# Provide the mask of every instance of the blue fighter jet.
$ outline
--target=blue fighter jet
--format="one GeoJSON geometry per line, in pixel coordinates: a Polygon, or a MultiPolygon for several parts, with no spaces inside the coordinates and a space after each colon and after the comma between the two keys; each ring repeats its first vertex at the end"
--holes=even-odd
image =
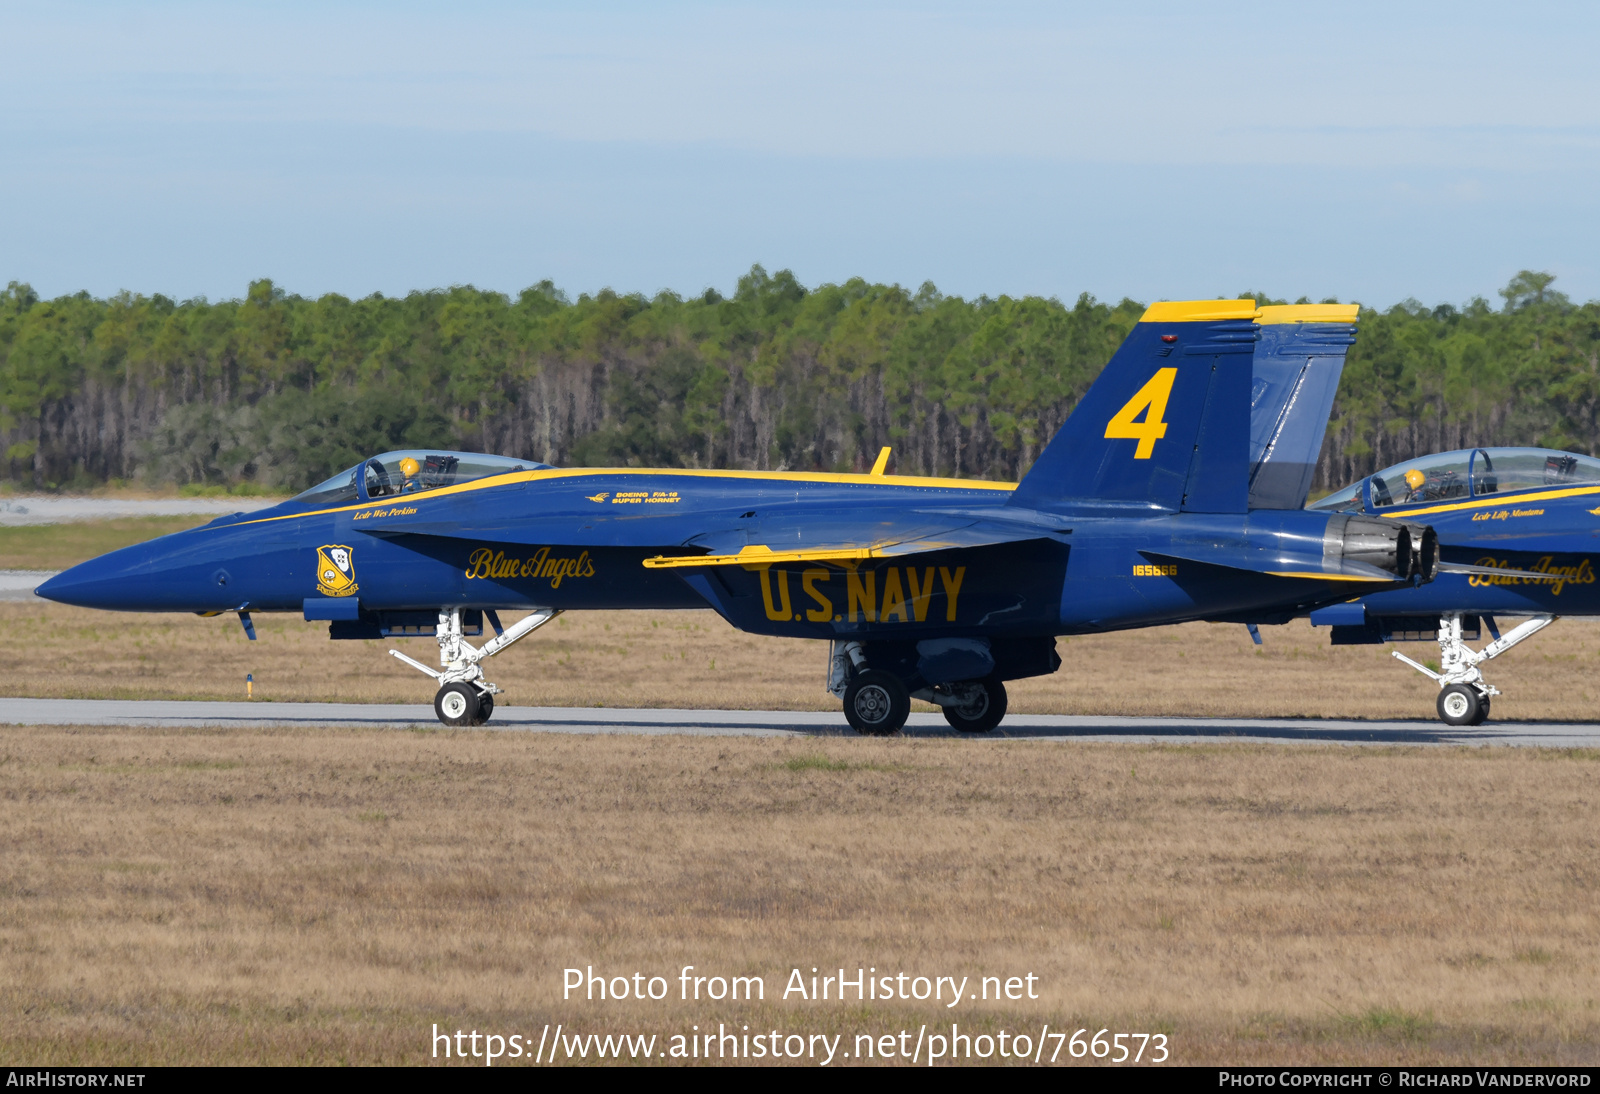
{"type": "Polygon", "coordinates": [[[1005,682],[1056,671],[1055,637],[1189,621],[1290,618],[1358,595],[1430,582],[1439,566],[1434,533],[1426,524],[1379,515],[1305,510],[1307,488],[1358,311],[1353,305],[1259,306],[1250,299],[1159,303],[1150,307],[1020,484],[887,475],[887,448],[869,474],[561,468],[496,456],[429,450],[377,454],[285,503],[111,553],[68,570],[39,587],[41,597],[112,610],[235,613],[253,639],[252,612],[291,611],[328,623],[334,640],[431,636],[439,645],[439,670],[393,649],[392,654],[436,681],[435,712],[446,725],[483,724],[501,690],[484,678],[482,663],[564,610],[707,608],[746,632],[829,641],[826,681],[861,734],[892,734],[905,723],[913,696],[938,705],[951,725],[967,733],[992,730],[1007,710],[1005,682]],[[499,611],[527,609],[529,615],[502,627],[499,611]],[[496,636],[475,647],[486,623],[496,636]]]}
{"type": "Polygon", "coordinates": [[[1437,707],[1440,718],[1453,726],[1482,724],[1499,690],[1485,681],[1479,667],[1565,615],[1600,615],[1600,460],[1567,452],[1532,448],[1479,448],[1432,455],[1387,468],[1310,505],[1309,511],[1427,521],[1436,531],[1446,570],[1457,571],[1423,588],[1385,591],[1311,612],[1312,624],[1331,626],[1332,644],[1371,644],[1410,640],[1436,640],[1441,648],[1438,672],[1395,650],[1393,655],[1439,684],[1437,707]],[[1502,636],[1495,617],[1530,617],[1502,636]],[[1477,651],[1466,644],[1487,628],[1493,641],[1477,651]]]}

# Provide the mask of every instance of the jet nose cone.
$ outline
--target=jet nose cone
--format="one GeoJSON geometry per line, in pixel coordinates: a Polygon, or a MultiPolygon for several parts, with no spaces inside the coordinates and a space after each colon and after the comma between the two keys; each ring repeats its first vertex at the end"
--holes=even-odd
{"type": "Polygon", "coordinates": [[[120,611],[219,611],[232,609],[247,599],[229,568],[248,560],[214,557],[208,543],[182,539],[192,533],[177,534],[113,551],[70,568],[44,582],[35,591],[40,597],[75,606],[120,611]]]}
{"type": "Polygon", "coordinates": [[[62,594],[70,586],[71,582],[63,582],[64,572],[55,574],[34,589],[35,595],[48,599],[65,602],[62,598],[62,594]]]}
{"type": "Polygon", "coordinates": [[[90,560],[55,575],[33,590],[37,596],[69,605],[100,608],[121,606],[117,601],[125,598],[129,592],[127,576],[108,572],[111,568],[96,560],[90,560]]]}

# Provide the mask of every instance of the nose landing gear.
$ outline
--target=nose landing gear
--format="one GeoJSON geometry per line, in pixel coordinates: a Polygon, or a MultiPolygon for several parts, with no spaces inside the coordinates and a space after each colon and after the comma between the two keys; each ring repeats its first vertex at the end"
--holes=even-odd
{"type": "Polygon", "coordinates": [[[436,631],[442,671],[437,671],[396,650],[389,650],[391,655],[437,680],[441,685],[435,697],[435,710],[440,722],[450,726],[475,726],[487,723],[494,709],[494,697],[501,689],[484,679],[480,662],[496,654],[560,614],[556,609],[539,609],[515,623],[480,648],[474,647],[463,638],[461,631],[461,610],[457,608],[440,609],[436,631]]]}
{"type": "Polygon", "coordinates": [[[480,693],[473,686],[463,683],[453,683],[442,686],[436,694],[434,705],[439,720],[444,724],[452,726],[469,726],[483,724],[487,719],[483,717],[481,698],[492,698],[489,693],[480,693]]]}
{"type": "MultiPolygon", "coordinates": [[[[1440,671],[1436,672],[1397,651],[1392,651],[1394,656],[1437,682],[1441,689],[1436,705],[1440,719],[1451,726],[1479,725],[1489,717],[1492,696],[1501,694],[1499,690],[1485,681],[1478,666],[1483,662],[1498,656],[1555,621],[1557,617],[1547,614],[1530,618],[1478,651],[1472,650],[1462,639],[1461,613],[1452,613],[1441,617],[1437,633],[1441,653],[1440,671]]],[[[1493,621],[1485,617],[1493,634],[1493,621]]]]}
{"type": "Polygon", "coordinates": [[[1488,694],[1482,694],[1473,687],[1460,684],[1451,684],[1442,689],[1437,700],[1436,705],[1440,718],[1447,724],[1455,726],[1483,724],[1490,712],[1491,698],[1488,694]]]}

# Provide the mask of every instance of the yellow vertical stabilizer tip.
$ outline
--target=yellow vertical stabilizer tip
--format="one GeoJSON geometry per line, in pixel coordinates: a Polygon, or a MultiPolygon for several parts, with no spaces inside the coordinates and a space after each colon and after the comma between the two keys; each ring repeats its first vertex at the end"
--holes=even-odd
{"type": "Polygon", "coordinates": [[[1329,323],[1352,324],[1358,321],[1360,305],[1322,304],[1270,305],[1261,307],[1256,321],[1262,324],[1293,323],[1329,323]]]}
{"type": "Polygon", "coordinates": [[[1230,300],[1163,301],[1151,304],[1141,318],[1140,322],[1189,322],[1255,319],[1258,309],[1254,298],[1230,300]]]}
{"type": "Polygon", "coordinates": [[[880,477],[885,475],[890,457],[891,451],[891,447],[885,446],[881,450],[869,474],[880,477]]]}

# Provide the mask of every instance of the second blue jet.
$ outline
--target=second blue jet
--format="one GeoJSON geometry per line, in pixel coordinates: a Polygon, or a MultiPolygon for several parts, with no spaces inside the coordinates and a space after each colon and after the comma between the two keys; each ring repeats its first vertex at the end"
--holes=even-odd
{"type": "Polygon", "coordinates": [[[1438,641],[1441,658],[1432,668],[1394,650],[1395,656],[1439,684],[1436,706],[1441,719],[1451,725],[1479,725],[1489,716],[1492,698],[1501,692],[1483,678],[1481,666],[1565,615],[1600,616],[1600,460],[1570,452],[1531,448],[1481,448],[1428,455],[1382,470],[1313,504],[1312,511],[1427,521],[1436,529],[1446,567],[1460,571],[1425,588],[1386,591],[1312,612],[1312,624],[1331,626],[1333,644],[1377,644],[1395,641],[1438,641]],[[1499,634],[1497,617],[1529,617],[1499,634]],[[1492,640],[1478,650],[1466,644],[1487,628],[1492,640]]]}

